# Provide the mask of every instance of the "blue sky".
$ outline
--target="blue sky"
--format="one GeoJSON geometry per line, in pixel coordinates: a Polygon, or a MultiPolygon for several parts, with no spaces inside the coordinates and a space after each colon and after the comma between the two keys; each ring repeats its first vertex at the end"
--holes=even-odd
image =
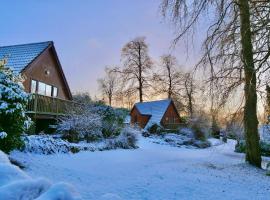
{"type": "MultiPolygon", "coordinates": [[[[156,61],[162,54],[170,52],[171,43],[174,36],[173,31],[169,24],[164,22],[159,12],[160,0],[56,0],[6,0],[1,2],[0,39],[0,46],[6,45],[53,40],[70,86],[73,92],[82,91],[89,92],[93,98],[97,93],[97,85],[96,80],[103,76],[105,66],[110,65],[120,65],[120,50],[126,42],[138,36],[146,36],[147,43],[149,44],[150,56],[156,61]]],[[[172,52],[177,58],[180,64],[187,67],[191,66],[194,62],[194,57],[192,54],[188,60],[183,42],[172,52]]]]}

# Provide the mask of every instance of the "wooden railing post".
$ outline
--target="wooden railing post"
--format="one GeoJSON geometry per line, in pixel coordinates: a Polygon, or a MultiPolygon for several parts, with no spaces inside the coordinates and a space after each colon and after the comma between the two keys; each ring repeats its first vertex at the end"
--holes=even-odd
{"type": "Polygon", "coordinates": [[[34,100],[34,111],[36,117],[37,110],[38,100],[38,96],[35,94],[33,94],[34,100]]]}
{"type": "Polygon", "coordinates": [[[59,102],[57,98],[56,99],[56,113],[58,117],[58,113],[59,111],[58,108],[59,110],[58,106],[58,102],[59,102]]]}

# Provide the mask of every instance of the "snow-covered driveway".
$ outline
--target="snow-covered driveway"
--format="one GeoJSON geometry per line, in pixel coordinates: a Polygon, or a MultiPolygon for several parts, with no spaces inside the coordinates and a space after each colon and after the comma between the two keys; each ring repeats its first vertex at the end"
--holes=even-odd
{"type": "Polygon", "coordinates": [[[135,150],[116,150],[97,152],[81,152],[77,154],[41,155],[18,153],[12,155],[19,160],[25,162],[27,166],[26,172],[33,177],[45,177],[55,182],[64,181],[73,184],[84,199],[119,199],[132,200],[149,199],[153,200],[190,199],[264,199],[270,199],[270,177],[266,176],[264,171],[250,167],[244,163],[244,156],[233,152],[231,140],[229,144],[224,144],[201,150],[197,149],[178,148],[152,143],[148,139],[140,138],[139,144],[140,148],[135,150]]]}

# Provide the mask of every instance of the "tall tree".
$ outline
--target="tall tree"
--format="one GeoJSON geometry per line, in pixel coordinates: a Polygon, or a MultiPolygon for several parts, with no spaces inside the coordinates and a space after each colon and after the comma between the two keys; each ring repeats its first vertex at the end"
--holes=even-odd
{"type": "Polygon", "coordinates": [[[17,148],[21,148],[24,144],[21,138],[21,134],[28,129],[31,124],[31,120],[26,114],[26,109],[29,98],[29,95],[25,92],[22,84],[23,80],[21,76],[16,74],[9,68],[4,66],[6,62],[1,60],[0,61],[0,97],[1,95],[0,102],[0,150],[4,151],[4,152],[8,153],[12,150],[17,148]]]}
{"type": "Polygon", "coordinates": [[[101,79],[98,79],[99,87],[101,89],[102,93],[108,100],[109,105],[112,106],[112,103],[113,97],[117,89],[117,84],[118,78],[117,73],[112,70],[111,68],[107,67],[105,69],[105,77],[101,79]]]}
{"type": "Polygon", "coordinates": [[[184,97],[186,98],[187,104],[187,108],[190,118],[192,118],[194,113],[194,107],[193,109],[194,101],[195,85],[195,81],[192,75],[192,73],[186,73],[185,75],[184,73],[183,79],[184,93],[184,97]]]}
{"type": "Polygon", "coordinates": [[[270,32],[269,28],[270,10],[270,2],[267,0],[258,1],[254,0],[201,0],[163,0],[162,7],[163,15],[172,17],[172,21],[176,24],[180,31],[174,42],[176,43],[185,36],[189,35],[193,31],[195,26],[200,20],[203,15],[207,14],[207,10],[216,11],[215,16],[211,16],[213,20],[209,22],[209,26],[204,44],[204,55],[198,65],[206,65],[210,66],[211,82],[215,81],[215,85],[219,84],[219,92],[223,94],[222,102],[229,98],[231,92],[240,86],[244,86],[243,92],[245,97],[244,114],[244,122],[245,138],[247,143],[246,156],[246,160],[251,164],[261,168],[261,160],[259,144],[257,109],[257,95],[256,90],[258,81],[270,67],[269,59],[270,55],[270,49],[269,40],[270,32]]]}
{"type": "MultiPolygon", "coordinates": [[[[137,86],[136,89],[138,89],[140,102],[143,102],[144,90],[148,85],[147,81],[149,70],[150,70],[152,66],[152,62],[148,54],[148,46],[145,41],[145,37],[137,37],[126,44],[122,49],[122,56],[124,67],[121,73],[125,75],[127,81],[136,81],[137,86]]],[[[134,85],[130,85],[130,87],[134,87],[134,85]]]]}
{"type": "Polygon", "coordinates": [[[153,87],[157,94],[166,94],[168,98],[172,98],[172,97],[177,95],[179,91],[179,84],[181,80],[181,73],[177,68],[177,61],[175,57],[169,54],[161,56],[161,69],[159,69],[159,72],[154,74],[153,77],[154,85],[153,87]]]}
{"type": "Polygon", "coordinates": [[[245,96],[244,119],[244,127],[246,138],[246,142],[247,146],[246,151],[246,158],[250,163],[255,165],[261,168],[261,160],[259,142],[258,126],[257,111],[257,104],[256,81],[256,72],[254,64],[253,55],[253,49],[251,37],[250,11],[249,3],[247,0],[239,0],[238,4],[240,13],[240,27],[241,37],[242,55],[242,59],[245,77],[245,96]]]}

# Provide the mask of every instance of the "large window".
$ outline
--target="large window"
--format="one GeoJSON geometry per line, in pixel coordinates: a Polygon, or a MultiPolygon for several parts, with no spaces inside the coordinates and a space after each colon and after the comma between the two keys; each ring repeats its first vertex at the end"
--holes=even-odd
{"type": "Polygon", "coordinates": [[[31,80],[31,93],[37,93],[41,95],[56,97],[58,96],[58,88],[48,84],[46,84],[42,82],[34,80],[31,80]]]}

